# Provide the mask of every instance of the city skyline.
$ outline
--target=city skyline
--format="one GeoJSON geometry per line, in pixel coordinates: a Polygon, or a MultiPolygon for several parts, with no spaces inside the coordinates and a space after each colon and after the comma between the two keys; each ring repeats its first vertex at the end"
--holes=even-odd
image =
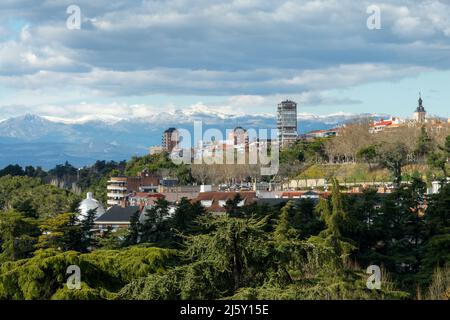
{"type": "Polygon", "coordinates": [[[47,2],[38,5],[32,1],[3,2],[0,7],[0,119],[30,113],[67,121],[91,119],[121,119],[150,116],[173,110],[201,110],[234,114],[276,113],[272,107],[284,99],[295,100],[299,106],[298,112],[321,115],[340,113],[386,113],[408,118],[415,107],[418,92],[422,92],[428,114],[450,117],[448,103],[450,96],[446,86],[450,77],[450,59],[448,42],[450,34],[450,5],[442,1],[383,1],[379,5],[382,28],[373,30],[367,28],[369,1],[286,1],[264,4],[253,1],[196,1],[188,5],[175,1],[167,1],[163,5],[156,1],[120,1],[113,4],[107,1],[92,2],[81,0],[76,2],[81,14],[80,30],[69,30],[67,26],[69,1],[47,2]]]}

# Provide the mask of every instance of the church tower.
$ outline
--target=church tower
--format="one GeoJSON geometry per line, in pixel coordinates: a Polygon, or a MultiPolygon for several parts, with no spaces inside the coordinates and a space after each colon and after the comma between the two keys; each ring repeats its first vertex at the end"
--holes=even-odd
{"type": "Polygon", "coordinates": [[[416,109],[414,113],[414,118],[415,122],[420,123],[425,123],[426,119],[426,110],[425,110],[423,105],[423,101],[420,94],[418,102],[418,106],[416,109]]]}

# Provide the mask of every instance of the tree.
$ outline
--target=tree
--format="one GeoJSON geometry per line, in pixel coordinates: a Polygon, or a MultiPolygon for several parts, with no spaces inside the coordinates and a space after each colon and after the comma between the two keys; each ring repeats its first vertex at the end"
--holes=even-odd
{"type": "Polygon", "coordinates": [[[140,212],[138,211],[131,216],[130,220],[130,224],[127,235],[126,235],[124,243],[125,246],[128,246],[137,244],[139,240],[140,234],[141,225],[139,220],[140,218],[140,212]]]}
{"type": "Polygon", "coordinates": [[[377,157],[377,150],[375,145],[370,145],[370,146],[362,148],[358,151],[357,155],[357,159],[361,160],[365,162],[369,165],[369,170],[373,169],[372,168],[371,166],[373,162],[377,157]]]}
{"type": "Polygon", "coordinates": [[[442,170],[442,171],[444,175],[444,180],[448,175],[446,165],[450,156],[450,134],[446,139],[443,146],[438,146],[438,151],[433,152],[429,154],[428,160],[428,164],[432,167],[442,170]]]}
{"type": "Polygon", "coordinates": [[[81,240],[83,248],[83,250],[91,250],[94,244],[95,244],[94,233],[94,223],[96,216],[96,214],[97,208],[89,210],[88,211],[86,215],[81,223],[81,240]]]}
{"type": "Polygon", "coordinates": [[[169,216],[169,202],[162,198],[158,198],[150,209],[146,209],[144,218],[144,222],[142,223],[141,242],[164,243],[170,241],[169,228],[167,219],[169,216]]]}
{"type": "Polygon", "coordinates": [[[1,247],[0,262],[5,261],[23,259],[29,257],[34,250],[34,246],[39,232],[35,219],[26,217],[19,213],[12,211],[0,213],[0,237],[1,247]]]}
{"type": "Polygon", "coordinates": [[[183,197],[179,202],[176,207],[174,215],[170,220],[171,228],[175,230],[184,234],[191,234],[199,231],[199,225],[197,219],[205,214],[205,210],[200,202],[196,202],[192,203],[189,199],[183,197]]]}
{"type": "MultiPolygon", "coordinates": [[[[268,243],[264,244],[264,240],[268,238],[263,229],[266,220],[242,219],[227,217],[222,217],[210,222],[213,224],[213,231],[207,235],[197,235],[189,237],[186,242],[186,251],[183,253],[188,257],[196,257],[195,264],[204,266],[203,274],[205,285],[210,277],[215,278],[217,282],[210,285],[214,288],[218,288],[231,293],[241,287],[259,280],[257,274],[269,266],[268,255],[270,253],[264,250],[268,243]],[[215,275],[208,276],[208,268],[214,270],[215,275]]],[[[201,281],[200,277],[197,281],[201,281]]]]}
{"type": "Polygon", "coordinates": [[[30,197],[26,197],[28,198],[21,198],[15,199],[12,203],[12,208],[16,211],[23,214],[24,216],[32,218],[38,218],[38,213],[36,209],[32,198],[30,197]]]}
{"type": "Polygon", "coordinates": [[[423,263],[424,273],[429,277],[435,268],[444,266],[445,264],[450,262],[450,256],[448,248],[450,247],[450,183],[444,183],[441,187],[440,192],[430,197],[427,209],[424,218],[426,223],[427,235],[427,240],[425,243],[425,255],[423,263]]]}
{"type": "Polygon", "coordinates": [[[420,157],[423,157],[427,155],[431,152],[432,148],[432,141],[428,135],[427,131],[425,126],[422,126],[420,135],[416,144],[416,148],[415,150],[420,157]]]}
{"type": "Polygon", "coordinates": [[[394,143],[385,143],[379,153],[379,160],[382,165],[386,168],[391,171],[394,179],[394,184],[397,188],[401,185],[402,177],[402,166],[406,163],[408,150],[405,144],[400,142],[396,142],[394,143]]]}
{"type": "Polygon", "coordinates": [[[9,175],[12,176],[24,176],[25,174],[21,166],[17,165],[9,165],[4,168],[5,169],[0,170],[0,177],[9,175]]]}
{"type": "Polygon", "coordinates": [[[306,239],[313,235],[317,235],[320,231],[324,229],[324,224],[316,213],[315,208],[315,202],[310,199],[301,199],[295,203],[294,213],[292,225],[297,231],[299,235],[300,239],[306,239]]]}
{"type": "Polygon", "coordinates": [[[291,220],[291,216],[293,209],[294,203],[290,200],[281,210],[277,224],[274,231],[274,239],[276,243],[281,243],[295,237],[297,232],[292,226],[291,220]]]}
{"type": "Polygon", "coordinates": [[[81,235],[79,226],[74,223],[75,218],[75,214],[69,213],[64,214],[60,214],[54,217],[46,219],[39,227],[41,233],[38,239],[37,248],[42,249],[52,248],[60,251],[75,250],[79,249],[79,245],[81,240],[81,235]]]}
{"type": "Polygon", "coordinates": [[[108,227],[106,231],[104,231],[98,239],[97,243],[98,247],[105,250],[120,249],[126,246],[126,241],[129,231],[123,228],[118,228],[120,229],[113,231],[112,227],[108,227]]]}
{"type": "Polygon", "coordinates": [[[349,241],[349,239],[345,239],[342,235],[342,230],[344,226],[348,221],[347,214],[344,209],[342,195],[340,191],[339,183],[336,179],[332,179],[332,188],[331,201],[325,200],[321,200],[317,208],[326,225],[326,229],[320,232],[319,236],[313,237],[313,241],[320,243],[326,247],[332,248],[333,252],[342,259],[343,263],[347,258],[354,249],[353,245],[349,241]]]}
{"type": "Polygon", "coordinates": [[[231,217],[239,217],[241,212],[241,208],[240,204],[242,201],[243,200],[240,194],[241,193],[236,193],[236,195],[234,197],[227,200],[224,207],[226,211],[227,214],[231,217]]]}
{"type": "Polygon", "coordinates": [[[440,152],[433,152],[429,154],[428,159],[428,165],[437,169],[442,170],[444,177],[444,178],[448,176],[446,167],[447,159],[448,158],[444,153],[440,152]]]}

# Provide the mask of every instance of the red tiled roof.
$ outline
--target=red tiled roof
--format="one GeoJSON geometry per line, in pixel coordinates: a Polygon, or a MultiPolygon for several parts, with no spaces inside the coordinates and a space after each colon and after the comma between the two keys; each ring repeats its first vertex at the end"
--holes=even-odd
{"type": "Polygon", "coordinates": [[[138,192],[137,192],[133,194],[132,193],[132,197],[141,198],[164,198],[165,196],[163,194],[157,193],[138,192]]]}
{"type": "Polygon", "coordinates": [[[196,198],[192,200],[193,202],[206,201],[212,201],[211,206],[204,208],[208,211],[213,212],[226,212],[225,208],[219,204],[219,201],[226,201],[234,198],[239,193],[243,201],[245,199],[244,205],[251,204],[257,200],[256,192],[248,191],[250,192],[212,192],[206,192],[200,193],[196,198]]]}
{"type": "MultiPolygon", "coordinates": [[[[291,198],[300,197],[309,191],[290,191],[288,192],[284,192],[281,194],[281,198],[291,198]]],[[[329,192],[322,192],[314,191],[319,197],[324,198],[328,198],[330,194],[329,192]]]]}

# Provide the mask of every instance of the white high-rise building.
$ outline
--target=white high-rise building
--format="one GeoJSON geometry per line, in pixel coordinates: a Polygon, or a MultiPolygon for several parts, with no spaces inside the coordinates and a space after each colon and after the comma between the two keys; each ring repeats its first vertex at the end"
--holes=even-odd
{"type": "Polygon", "coordinates": [[[297,103],[289,100],[285,100],[278,104],[277,117],[277,122],[278,136],[279,142],[281,147],[286,147],[296,141],[298,137],[297,124],[297,103]]]}

